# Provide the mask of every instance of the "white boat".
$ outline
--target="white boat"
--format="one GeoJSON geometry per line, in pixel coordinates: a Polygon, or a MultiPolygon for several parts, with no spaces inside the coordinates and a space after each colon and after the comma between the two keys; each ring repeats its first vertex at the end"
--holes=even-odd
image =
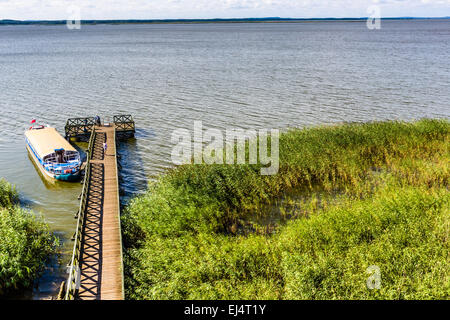
{"type": "Polygon", "coordinates": [[[43,174],[49,178],[64,181],[75,181],[80,179],[81,161],[79,152],[66,140],[59,134],[55,128],[43,126],[33,126],[25,132],[27,148],[32,158],[36,165],[43,174]]]}

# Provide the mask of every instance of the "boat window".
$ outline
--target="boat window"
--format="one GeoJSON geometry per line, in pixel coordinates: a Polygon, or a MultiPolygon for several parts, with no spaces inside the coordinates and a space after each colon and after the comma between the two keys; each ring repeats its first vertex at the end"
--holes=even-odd
{"type": "Polygon", "coordinates": [[[66,151],[65,154],[65,160],[66,162],[77,161],[79,160],[79,156],[78,152],[70,151],[66,151]]]}
{"type": "Polygon", "coordinates": [[[44,162],[49,163],[57,163],[56,155],[53,153],[43,158],[44,162]]]}

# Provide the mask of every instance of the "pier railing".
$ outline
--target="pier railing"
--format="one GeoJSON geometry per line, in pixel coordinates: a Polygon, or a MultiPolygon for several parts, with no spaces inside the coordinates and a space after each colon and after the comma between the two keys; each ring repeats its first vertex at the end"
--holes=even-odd
{"type": "MultiPolygon", "coordinates": [[[[66,139],[74,138],[85,139],[89,136],[92,130],[97,124],[94,117],[88,117],[84,118],[72,118],[67,120],[65,127],[65,133],[66,139]]],[[[132,115],[114,115],[113,118],[113,122],[116,129],[117,135],[119,139],[128,138],[133,137],[135,133],[135,123],[133,119],[132,115]]]]}
{"type": "MultiPolygon", "coordinates": [[[[121,211],[120,196],[119,175],[120,166],[119,159],[120,158],[117,154],[117,145],[118,141],[117,134],[117,130],[114,130],[114,139],[113,139],[115,146],[114,145],[114,150],[116,150],[116,178],[117,198],[117,202],[119,205],[117,212],[119,225],[120,235],[120,243],[122,244],[122,238],[121,217],[121,211]]],[[[123,252],[122,245],[120,247],[120,261],[121,275],[122,279],[124,279],[124,271],[123,256],[123,252]]],[[[122,295],[123,293],[122,299],[125,299],[125,294],[124,281],[122,281],[122,295]]]]}
{"type": "Polygon", "coordinates": [[[77,216],[77,225],[74,240],[74,245],[73,252],[70,264],[68,266],[68,272],[69,274],[66,286],[65,300],[74,300],[79,288],[81,272],[80,267],[81,244],[82,236],[82,230],[85,218],[86,207],[87,201],[89,182],[91,174],[91,169],[90,162],[92,157],[96,132],[94,127],[92,127],[91,136],[89,142],[87,153],[87,162],[86,162],[84,178],[82,192],[80,196],[80,204],[77,216]]]}
{"type": "Polygon", "coordinates": [[[93,117],[88,117],[86,118],[72,118],[67,120],[65,127],[65,134],[66,138],[70,138],[74,137],[85,136],[91,133],[95,125],[95,118],[93,117]]]}
{"type": "Polygon", "coordinates": [[[132,115],[115,115],[114,117],[113,115],[113,120],[118,138],[126,138],[133,137],[135,133],[135,123],[133,119],[132,115]]]}

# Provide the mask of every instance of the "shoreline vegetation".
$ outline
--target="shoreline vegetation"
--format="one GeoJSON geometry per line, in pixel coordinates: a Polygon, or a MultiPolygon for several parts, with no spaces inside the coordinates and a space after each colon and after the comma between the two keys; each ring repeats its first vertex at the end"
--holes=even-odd
{"type": "Polygon", "coordinates": [[[58,245],[58,240],[50,231],[48,226],[41,216],[37,216],[31,211],[24,209],[19,206],[19,197],[17,192],[14,187],[3,179],[0,179],[0,298],[4,297],[8,294],[32,287],[35,279],[39,277],[45,266],[45,263],[51,255],[55,253],[58,245]]]}
{"type": "MultiPolygon", "coordinates": [[[[275,23],[288,22],[292,23],[311,22],[329,22],[333,21],[356,22],[361,21],[365,22],[368,18],[367,17],[349,18],[291,18],[267,17],[265,18],[242,18],[192,19],[121,19],[99,20],[81,20],[81,25],[113,24],[191,24],[214,23],[275,23]]],[[[65,25],[68,20],[22,20],[4,19],[0,21],[0,26],[3,25],[65,25]]],[[[450,17],[388,17],[380,19],[385,21],[392,20],[443,20],[450,19],[450,17]]]]}
{"type": "Polygon", "coordinates": [[[260,176],[258,165],[183,165],[170,170],[156,181],[150,183],[147,193],[130,201],[122,216],[126,299],[256,299],[446,299],[450,298],[449,229],[450,223],[449,168],[450,124],[448,120],[425,119],[413,122],[393,121],[345,124],[291,130],[280,135],[280,169],[276,176],[260,176]],[[373,268],[380,270],[380,288],[371,290],[367,287],[373,268]]]}

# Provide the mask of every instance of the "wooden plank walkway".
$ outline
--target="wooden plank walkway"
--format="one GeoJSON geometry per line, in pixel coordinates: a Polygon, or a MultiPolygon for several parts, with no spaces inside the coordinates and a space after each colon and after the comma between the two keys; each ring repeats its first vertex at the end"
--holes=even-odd
{"type": "Polygon", "coordinates": [[[118,178],[116,151],[116,134],[115,127],[97,127],[90,164],[91,170],[85,215],[81,238],[80,259],[79,263],[80,273],[79,289],[75,299],[88,300],[124,300],[121,231],[120,224],[118,178]],[[106,154],[103,149],[103,144],[106,140],[107,146],[106,154]]]}

